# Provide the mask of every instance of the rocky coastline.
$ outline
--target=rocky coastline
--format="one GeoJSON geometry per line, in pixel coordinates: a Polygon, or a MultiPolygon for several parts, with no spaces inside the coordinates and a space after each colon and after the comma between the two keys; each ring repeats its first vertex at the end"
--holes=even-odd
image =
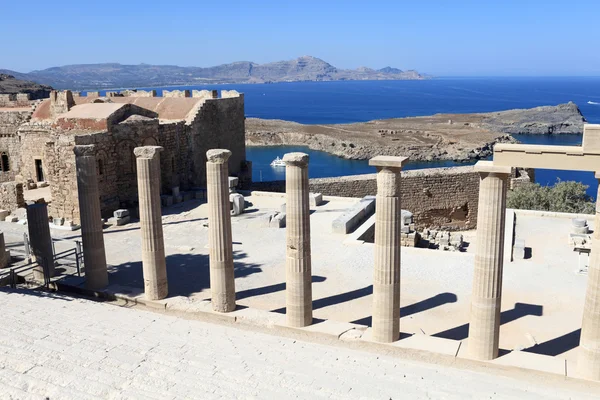
{"type": "Polygon", "coordinates": [[[465,162],[487,158],[493,153],[493,144],[517,142],[510,134],[581,134],[585,120],[578,107],[572,103],[549,106],[489,113],[465,114],[440,114],[424,117],[413,117],[370,121],[362,123],[321,125],[307,125],[289,121],[246,118],[246,146],[302,145],[348,159],[364,160],[379,155],[400,155],[407,156],[414,161],[425,161],[448,160],[459,162],[465,162]]]}

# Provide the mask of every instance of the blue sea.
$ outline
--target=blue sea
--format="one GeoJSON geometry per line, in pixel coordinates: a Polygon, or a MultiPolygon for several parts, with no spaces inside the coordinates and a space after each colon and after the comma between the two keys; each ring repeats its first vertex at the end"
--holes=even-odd
{"type": "MultiPolygon", "coordinates": [[[[431,115],[437,113],[465,113],[498,111],[519,108],[529,108],[544,105],[554,105],[571,101],[575,102],[589,123],[600,123],[600,77],[514,78],[441,78],[423,81],[352,81],[330,82],[297,82],[291,83],[212,85],[184,88],[191,89],[235,89],[245,94],[246,116],[251,117],[288,120],[308,124],[323,124],[361,122],[378,119],[431,115]]],[[[271,160],[289,151],[305,151],[311,155],[309,177],[324,177],[375,172],[365,161],[344,160],[329,154],[300,147],[286,147],[247,148],[247,158],[253,162],[253,179],[259,181],[283,179],[283,169],[270,167],[271,160]]],[[[549,170],[537,170],[536,181],[545,185],[555,183],[557,179],[581,181],[589,186],[588,193],[595,198],[597,186],[593,173],[549,170]]],[[[517,139],[524,143],[537,144],[568,145],[581,145],[581,136],[547,135],[517,135],[517,139]]],[[[424,168],[457,165],[451,162],[413,163],[409,168],[424,168]]],[[[175,87],[170,89],[181,89],[185,87],[175,87]]]]}

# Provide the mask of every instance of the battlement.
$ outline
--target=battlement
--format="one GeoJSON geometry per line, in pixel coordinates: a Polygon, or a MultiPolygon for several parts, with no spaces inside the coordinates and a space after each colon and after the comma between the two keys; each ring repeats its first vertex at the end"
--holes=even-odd
{"type": "Polygon", "coordinates": [[[0,94],[0,107],[11,108],[27,107],[32,105],[32,102],[30,98],[30,94],[26,93],[18,93],[14,94],[0,94]]]}
{"type": "MultiPolygon", "coordinates": [[[[169,98],[193,98],[208,99],[231,98],[240,97],[240,93],[235,90],[222,90],[219,97],[219,90],[163,90],[161,96],[158,97],[157,90],[131,90],[116,91],[106,91],[104,96],[101,95],[99,91],[89,91],[84,95],[80,92],[72,92],[72,96],[77,97],[88,97],[93,98],[100,97],[133,97],[152,98],[156,97],[169,98]]],[[[0,102],[2,101],[0,97],[0,102]]]]}

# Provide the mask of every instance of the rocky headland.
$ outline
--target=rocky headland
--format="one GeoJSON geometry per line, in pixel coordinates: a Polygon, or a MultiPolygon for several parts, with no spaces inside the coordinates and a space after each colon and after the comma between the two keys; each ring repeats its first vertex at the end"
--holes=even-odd
{"type": "Polygon", "coordinates": [[[52,87],[45,85],[41,85],[31,81],[16,79],[14,76],[0,73],[0,94],[5,94],[28,93],[31,99],[40,99],[48,97],[52,88],[52,87]]]}
{"type": "Polygon", "coordinates": [[[436,114],[432,116],[377,120],[360,123],[320,125],[306,125],[288,121],[246,118],[246,144],[250,146],[303,145],[348,159],[368,159],[378,155],[398,155],[409,156],[412,161],[425,161],[442,160],[465,161],[484,159],[492,154],[494,144],[504,142],[517,142],[510,134],[581,134],[585,120],[578,107],[572,102],[566,104],[488,113],[464,114],[436,114]]]}

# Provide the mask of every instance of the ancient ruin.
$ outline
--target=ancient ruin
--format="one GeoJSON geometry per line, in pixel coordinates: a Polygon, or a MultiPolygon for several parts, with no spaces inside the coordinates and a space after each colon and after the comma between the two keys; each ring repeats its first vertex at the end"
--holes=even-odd
{"type": "Polygon", "coordinates": [[[228,164],[231,175],[239,177],[241,187],[249,183],[251,171],[245,159],[244,96],[234,91],[221,91],[221,98],[216,91],[195,91],[191,97],[155,97],[155,92],[150,92],[147,97],[131,96],[132,92],[100,98],[98,93],[90,92],[83,96],[66,91],[53,91],[49,99],[30,101],[21,96],[16,101],[0,103],[0,182],[14,182],[24,185],[25,190],[41,186],[50,185],[50,198],[43,199],[49,203],[48,212],[51,218],[61,218],[72,225],[78,225],[81,220],[77,186],[74,145],[95,145],[101,213],[104,218],[110,217],[115,210],[123,208],[134,209],[137,205],[136,164],[132,149],[142,146],[160,146],[164,148],[161,158],[161,195],[172,195],[174,191],[191,192],[206,185],[205,154],[209,148],[226,148],[234,152],[228,164]]]}

